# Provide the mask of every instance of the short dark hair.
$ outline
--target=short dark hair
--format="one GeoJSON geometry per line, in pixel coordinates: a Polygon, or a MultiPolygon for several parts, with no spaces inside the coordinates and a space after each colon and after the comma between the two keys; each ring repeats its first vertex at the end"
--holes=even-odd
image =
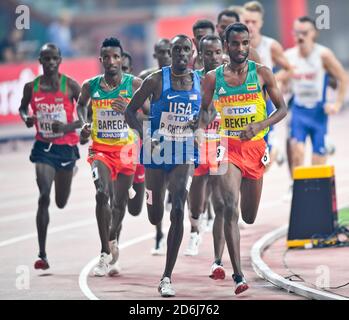
{"type": "Polygon", "coordinates": [[[249,35],[249,31],[248,28],[245,24],[238,22],[236,23],[230,24],[225,30],[224,35],[225,41],[229,42],[228,41],[228,39],[231,32],[241,33],[243,32],[247,32],[249,35]]]}
{"type": "Polygon", "coordinates": [[[218,14],[217,22],[218,20],[218,24],[219,23],[222,17],[223,16],[234,17],[236,20],[236,22],[240,22],[240,18],[238,13],[233,10],[229,9],[226,9],[222,11],[218,14]]]}
{"type": "Polygon", "coordinates": [[[122,53],[123,53],[123,49],[119,40],[119,39],[112,37],[108,38],[106,38],[102,43],[101,48],[108,47],[119,47],[121,52],[122,53]]]}
{"type": "Polygon", "coordinates": [[[58,46],[53,43],[46,43],[40,48],[39,55],[40,56],[41,56],[43,51],[47,50],[48,49],[52,49],[57,50],[57,51],[59,55],[60,56],[61,56],[61,52],[58,46]]]}
{"type": "Polygon", "coordinates": [[[204,41],[217,41],[221,43],[222,45],[222,41],[220,37],[216,35],[207,35],[205,36],[200,39],[199,46],[199,51],[202,52],[202,49],[204,41]]]}
{"type": "Polygon", "coordinates": [[[128,58],[130,63],[131,66],[133,61],[131,56],[130,53],[129,53],[125,51],[123,51],[122,56],[124,58],[128,58]]]}
{"type": "Polygon", "coordinates": [[[213,33],[215,30],[214,24],[209,20],[205,19],[201,19],[196,21],[192,28],[193,32],[193,33],[198,29],[211,29],[213,33]]]}
{"type": "Polygon", "coordinates": [[[155,43],[154,47],[154,51],[157,51],[160,45],[161,47],[161,44],[170,44],[170,40],[166,38],[162,38],[160,39],[155,43]]]}
{"type": "Polygon", "coordinates": [[[315,20],[308,16],[304,16],[297,18],[298,19],[296,20],[302,23],[303,23],[307,22],[313,25],[314,29],[316,29],[317,31],[317,29],[316,25],[315,20]]]}
{"type": "Polygon", "coordinates": [[[189,41],[191,44],[192,47],[193,45],[192,41],[190,37],[184,34],[179,34],[175,36],[171,39],[170,44],[171,42],[171,46],[173,42],[176,38],[179,38],[189,40],[189,41]]]}

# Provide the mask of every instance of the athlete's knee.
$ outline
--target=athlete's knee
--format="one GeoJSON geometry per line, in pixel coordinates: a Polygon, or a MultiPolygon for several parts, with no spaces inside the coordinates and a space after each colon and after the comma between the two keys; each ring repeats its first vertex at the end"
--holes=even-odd
{"type": "Polygon", "coordinates": [[[151,224],[153,225],[157,225],[162,221],[162,217],[159,217],[156,213],[150,212],[148,209],[148,218],[151,224]]]}
{"type": "Polygon", "coordinates": [[[131,215],[136,217],[136,216],[140,215],[141,211],[142,211],[142,207],[140,206],[139,206],[133,204],[129,204],[128,206],[128,210],[131,215]]]}
{"type": "Polygon", "coordinates": [[[97,205],[103,206],[108,204],[109,198],[109,193],[103,190],[97,190],[96,195],[96,199],[97,205]]]}
{"type": "Polygon", "coordinates": [[[50,203],[50,196],[49,192],[44,192],[40,194],[38,203],[40,207],[48,207],[50,203]]]}
{"type": "Polygon", "coordinates": [[[253,224],[255,222],[256,216],[255,214],[251,214],[253,215],[246,216],[242,216],[243,221],[247,224],[253,224]]]}
{"type": "Polygon", "coordinates": [[[63,198],[58,196],[58,198],[56,195],[56,204],[59,209],[63,209],[66,205],[68,200],[68,197],[63,198]]]}

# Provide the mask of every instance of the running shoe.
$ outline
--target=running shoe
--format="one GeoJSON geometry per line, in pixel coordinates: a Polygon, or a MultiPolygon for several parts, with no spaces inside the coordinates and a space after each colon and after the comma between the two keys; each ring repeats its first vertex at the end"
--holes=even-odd
{"type": "Polygon", "coordinates": [[[158,291],[162,297],[174,297],[175,295],[175,291],[172,286],[170,278],[166,277],[164,277],[160,282],[158,289],[158,291]]]}
{"type": "Polygon", "coordinates": [[[165,255],[166,253],[166,238],[163,234],[163,237],[158,241],[156,241],[155,246],[155,248],[152,248],[151,251],[151,255],[158,256],[165,255]]]}
{"type": "Polygon", "coordinates": [[[223,265],[218,264],[215,262],[214,262],[211,268],[211,274],[209,276],[211,279],[216,280],[221,280],[225,279],[225,271],[223,267],[223,265]]]}
{"type": "Polygon", "coordinates": [[[109,241],[109,244],[110,252],[112,256],[112,261],[109,263],[112,264],[116,263],[119,257],[119,251],[118,242],[115,238],[115,240],[109,241]]]}
{"type": "Polygon", "coordinates": [[[34,267],[36,269],[46,270],[50,268],[47,258],[43,258],[39,257],[40,259],[35,262],[34,267]]]}
{"type": "Polygon", "coordinates": [[[108,267],[108,274],[111,278],[112,277],[120,275],[121,269],[121,267],[119,261],[117,261],[113,264],[110,263],[108,267]]]}
{"type": "Polygon", "coordinates": [[[106,253],[102,253],[100,257],[100,259],[93,271],[94,276],[101,277],[105,276],[108,274],[109,268],[109,264],[111,260],[111,256],[106,253]]]}
{"type": "Polygon", "coordinates": [[[235,293],[236,295],[240,294],[248,289],[249,287],[247,283],[245,278],[243,276],[239,275],[237,275],[233,274],[232,276],[235,283],[235,293]]]}
{"type": "Polygon", "coordinates": [[[196,232],[192,232],[190,235],[189,244],[187,249],[185,250],[184,255],[189,256],[194,256],[198,255],[199,247],[201,240],[201,235],[196,232]]]}

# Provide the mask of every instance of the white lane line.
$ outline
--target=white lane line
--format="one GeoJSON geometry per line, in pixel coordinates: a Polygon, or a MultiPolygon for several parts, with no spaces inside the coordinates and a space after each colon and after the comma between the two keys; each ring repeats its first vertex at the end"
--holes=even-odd
{"type": "MultiPolygon", "coordinates": [[[[89,275],[91,269],[97,264],[99,260],[99,256],[97,256],[87,263],[80,273],[79,278],[79,286],[83,294],[90,300],[100,300],[91,290],[88,285],[87,282],[89,275]]],[[[151,232],[142,236],[126,241],[120,244],[119,249],[122,250],[126,248],[144,241],[155,237],[155,233],[151,232]]]]}
{"type": "MultiPolygon", "coordinates": [[[[52,234],[72,229],[86,226],[91,225],[96,223],[96,219],[94,218],[92,219],[88,219],[78,222],[68,224],[48,229],[48,234],[52,234]]],[[[34,233],[30,233],[22,236],[11,238],[7,240],[3,241],[0,242],[0,248],[26,240],[37,237],[37,233],[36,232],[34,233]]]]}
{"type": "MultiPolygon", "coordinates": [[[[83,201],[83,199],[77,199],[80,200],[76,203],[69,204],[63,209],[59,209],[56,207],[51,208],[53,209],[49,209],[50,215],[54,214],[55,215],[60,215],[73,210],[79,210],[82,208],[88,208],[92,207],[94,211],[95,205],[95,201],[83,201]]],[[[0,218],[0,223],[6,222],[10,222],[24,219],[36,216],[35,208],[34,210],[26,211],[11,215],[8,215],[0,218]]]]}

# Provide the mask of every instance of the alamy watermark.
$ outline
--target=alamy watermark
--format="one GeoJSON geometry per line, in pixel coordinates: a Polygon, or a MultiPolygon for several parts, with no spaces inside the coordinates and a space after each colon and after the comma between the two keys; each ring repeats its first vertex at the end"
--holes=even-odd
{"type": "Polygon", "coordinates": [[[330,28],[330,10],[328,6],[326,5],[318,5],[315,10],[315,12],[317,16],[315,20],[317,30],[329,30],[330,28]]]}
{"type": "Polygon", "coordinates": [[[15,21],[15,25],[16,29],[21,30],[26,29],[26,30],[30,29],[30,9],[28,6],[24,5],[18,5],[16,8],[15,12],[17,16],[16,20],[15,21]]]}
{"type": "Polygon", "coordinates": [[[28,266],[26,265],[18,265],[16,269],[16,274],[19,276],[17,276],[15,281],[15,285],[18,290],[29,290],[30,288],[30,271],[28,266]]]}

